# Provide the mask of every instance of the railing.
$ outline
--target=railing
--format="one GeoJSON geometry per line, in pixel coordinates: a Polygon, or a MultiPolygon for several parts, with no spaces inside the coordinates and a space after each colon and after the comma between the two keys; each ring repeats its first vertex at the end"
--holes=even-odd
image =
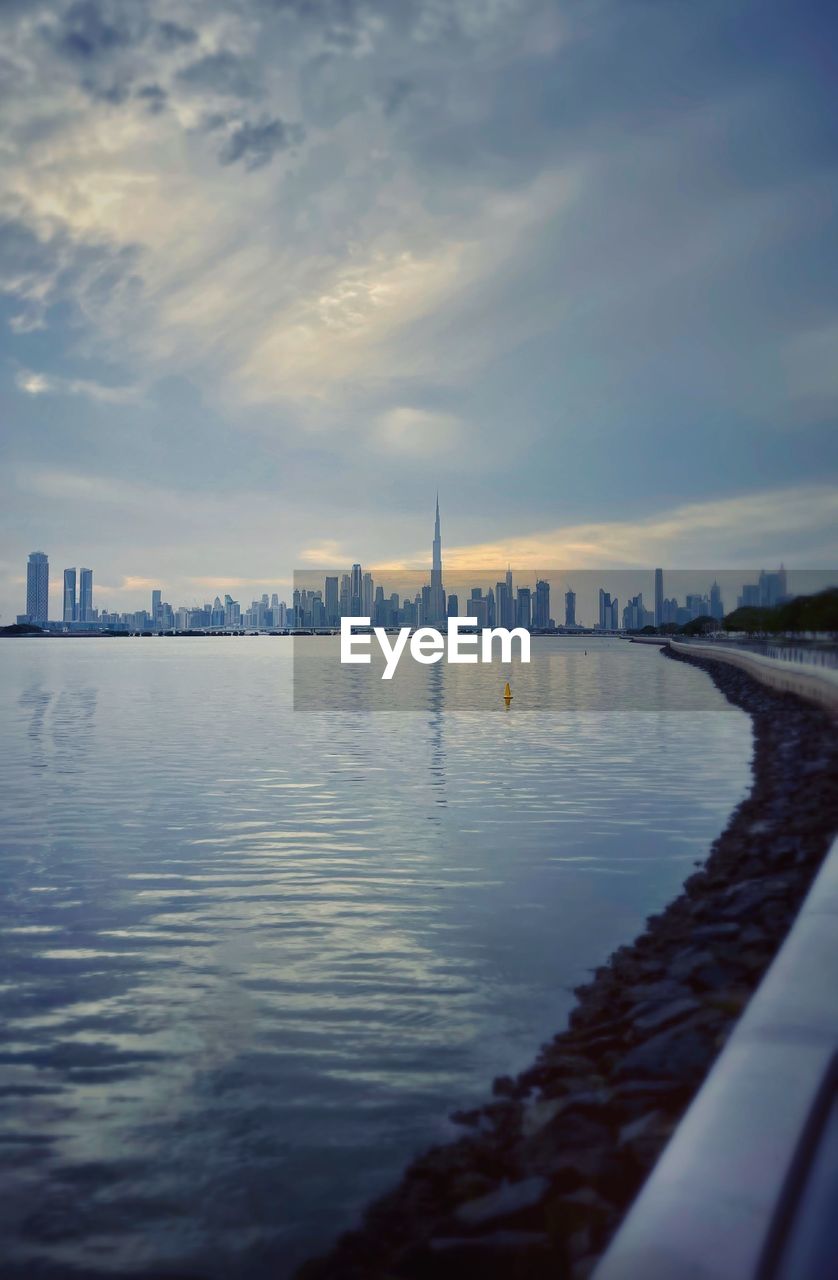
{"type": "MultiPolygon", "coordinates": [[[[828,669],[838,669],[838,642],[832,640],[826,641],[817,640],[807,641],[796,638],[792,640],[743,638],[735,636],[718,636],[710,635],[700,637],[700,643],[721,644],[786,662],[816,666],[828,669]]],[[[678,636],[679,642],[687,638],[678,636]]]]}

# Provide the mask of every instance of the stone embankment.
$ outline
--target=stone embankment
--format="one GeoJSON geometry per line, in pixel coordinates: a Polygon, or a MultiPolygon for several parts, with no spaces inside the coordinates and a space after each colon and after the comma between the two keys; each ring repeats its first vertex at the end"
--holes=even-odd
{"type": "Polygon", "coordinates": [[[760,685],[738,668],[702,658],[670,655],[665,659],[695,662],[706,669],[729,700],[752,715],[754,730],[753,785],[701,868],[689,878],[680,896],[648,925],[636,942],[618,949],[579,995],[568,1024],[521,1075],[494,1081],[494,1099],[476,1111],[454,1115],[464,1129],[461,1139],[427,1152],[410,1166],[398,1187],[370,1208],[360,1229],[344,1236],[329,1255],[305,1264],[299,1280],[441,1280],[477,1276],[484,1280],[586,1280],[783,940],[838,827],[838,750],[834,718],[822,709],[760,685]]]}

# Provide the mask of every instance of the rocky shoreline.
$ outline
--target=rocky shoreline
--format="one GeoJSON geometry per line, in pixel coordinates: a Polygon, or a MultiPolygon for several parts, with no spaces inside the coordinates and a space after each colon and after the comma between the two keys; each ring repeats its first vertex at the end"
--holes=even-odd
{"type": "Polygon", "coordinates": [[[481,1108],[453,1116],[464,1128],[463,1138],[426,1152],[408,1168],[399,1187],[370,1207],[360,1228],[342,1237],[328,1255],[304,1264],[298,1280],[442,1280],[479,1275],[484,1280],[586,1280],[786,935],[838,827],[838,747],[833,716],[795,697],[770,691],[739,669],[717,661],[664,653],[664,659],[691,662],[705,669],[730,702],[751,714],[754,730],[753,785],[700,869],[688,879],[682,892],[632,944],[619,948],[578,994],[567,1028],[542,1049],[534,1065],[515,1078],[496,1079],[493,1100],[481,1108]]]}

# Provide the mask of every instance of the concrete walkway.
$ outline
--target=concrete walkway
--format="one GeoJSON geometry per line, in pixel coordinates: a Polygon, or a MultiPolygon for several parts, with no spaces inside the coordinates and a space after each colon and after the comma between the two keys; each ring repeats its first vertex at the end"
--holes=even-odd
{"type": "Polygon", "coordinates": [[[740,667],[762,683],[782,692],[788,692],[821,705],[838,716],[838,670],[820,667],[806,667],[719,643],[680,641],[670,639],[668,645],[674,652],[722,661],[740,667]]]}

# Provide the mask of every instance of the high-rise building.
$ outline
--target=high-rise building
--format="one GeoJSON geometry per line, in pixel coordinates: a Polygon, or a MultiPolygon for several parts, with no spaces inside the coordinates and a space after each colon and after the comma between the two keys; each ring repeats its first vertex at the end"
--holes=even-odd
{"type": "Polygon", "coordinates": [[[339,623],[339,599],[338,576],[326,576],[325,581],[325,602],[326,624],[331,627],[337,627],[339,623]]]}
{"type": "Polygon", "coordinates": [[[94,620],[93,601],[93,570],[81,567],[79,573],[78,622],[89,622],[94,620]]]}
{"type": "Polygon", "coordinates": [[[610,630],[612,618],[611,611],[611,594],[600,587],[599,592],[599,621],[598,625],[600,630],[610,630]]]}
{"type": "Polygon", "coordinates": [[[63,623],[72,624],[77,618],[76,585],[77,581],[76,568],[64,569],[63,614],[63,623]]]}
{"type": "Polygon", "coordinates": [[[743,584],[741,595],[738,598],[737,607],[752,607],[759,606],[760,602],[760,588],[758,584],[743,584]]]}
{"type": "Polygon", "coordinates": [[[565,594],[565,626],[569,628],[577,626],[575,613],[576,603],[576,593],[570,587],[565,594]]]}
{"type": "Polygon", "coordinates": [[[655,574],[654,617],[654,624],[657,628],[662,625],[664,621],[664,616],[663,605],[664,599],[663,572],[662,568],[655,568],[655,574]]]}
{"type": "MultiPolygon", "coordinates": [[[[225,594],[224,603],[224,612],[225,616],[224,621],[225,628],[232,629],[237,629],[241,627],[241,610],[240,603],[233,600],[229,594],[225,594]]],[[[164,610],[167,606],[163,606],[164,610]]]]}
{"type": "Polygon", "coordinates": [[[511,573],[507,572],[504,580],[496,582],[495,589],[495,609],[496,625],[508,628],[514,627],[514,601],[511,594],[511,573]]]}
{"type": "Polygon", "coordinates": [[[152,621],[157,621],[160,614],[162,599],[162,593],[160,589],[153,589],[151,595],[151,611],[152,621]]]}
{"type": "Polygon", "coordinates": [[[686,607],[690,615],[690,620],[703,616],[709,616],[710,612],[709,602],[706,596],[699,593],[686,594],[686,607]]]}
{"type": "Polygon", "coordinates": [[[36,625],[46,625],[48,617],[49,579],[49,564],[47,554],[39,551],[29,554],[27,569],[27,590],[26,613],[30,622],[36,625]]]}
{"type": "Polygon", "coordinates": [[[527,629],[531,626],[532,618],[532,594],[530,589],[525,587],[519,587],[517,593],[517,602],[516,625],[527,629]]]}
{"type": "Polygon", "coordinates": [[[372,617],[374,594],[374,584],[373,575],[369,572],[364,572],[362,579],[362,616],[372,617]]]}
{"type": "Polygon", "coordinates": [[[533,625],[535,629],[544,630],[548,629],[550,625],[550,590],[549,581],[538,579],[536,583],[535,595],[533,607],[533,625]]]}
{"type": "Polygon", "coordinates": [[[710,590],[710,616],[716,619],[723,619],[724,615],[723,603],[721,593],[721,588],[715,579],[710,590]]]}
{"type": "Polygon", "coordinates": [[[351,616],[355,617],[362,616],[361,612],[362,600],[362,569],[360,564],[356,563],[352,565],[351,575],[350,598],[351,612],[351,616]]]}
{"type": "Polygon", "coordinates": [[[759,604],[763,607],[774,607],[786,597],[787,588],[786,572],[782,564],[777,572],[771,572],[761,571],[759,578],[759,604]]]}
{"type": "Polygon", "coordinates": [[[432,564],[429,600],[428,604],[429,616],[423,620],[427,623],[435,623],[444,619],[446,615],[445,595],[442,576],[441,537],[439,502],[437,493],[436,502],[435,523],[432,547],[432,564]]]}

